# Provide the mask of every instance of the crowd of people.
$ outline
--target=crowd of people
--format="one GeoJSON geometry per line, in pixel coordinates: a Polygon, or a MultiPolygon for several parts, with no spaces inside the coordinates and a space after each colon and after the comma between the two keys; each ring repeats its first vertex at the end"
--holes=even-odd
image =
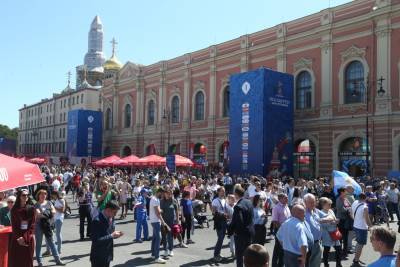
{"type": "Polygon", "coordinates": [[[353,186],[335,188],[330,177],[322,177],[314,180],[296,179],[288,177],[271,177],[265,178],[260,176],[236,177],[223,172],[206,174],[200,174],[189,171],[173,173],[151,169],[134,171],[122,169],[69,166],[41,166],[45,182],[36,185],[0,193],[0,225],[14,227],[9,247],[9,267],[32,266],[35,258],[38,266],[43,266],[42,257],[53,256],[57,266],[66,265],[62,260],[62,231],[64,218],[72,213],[66,197],[69,193],[78,207],[80,228],[78,232],[80,240],[91,239],[90,261],[93,267],[108,267],[113,259],[113,240],[121,237],[124,233],[115,229],[115,217],[126,218],[129,210],[133,210],[136,224],[135,243],[149,242],[154,263],[163,264],[174,255],[175,241],[181,249],[193,245],[192,237],[197,225],[202,227],[212,220],[216,235],[216,241],[213,253],[213,262],[222,262],[221,250],[225,239],[229,240],[231,258],[236,260],[236,266],[256,267],[269,266],[269,255],[264,246],[275,238],[271,266],[310,266],[329,266],[329,253],[333,247],[335,254],[335,266],[342,267],[342,260],[351,257],[355,267],[368,265],[362,261],[362,252],[369,236],[373,249],[381,254],[380,258],[367,266],[395,266],[397,258],[394,252],[397,233],[388,226],[395,214],[399,222],[399,191],[397,183],[384,179],[375,179],[367,176],[357,180],[362,189],[362,193],[355,195],[353,186]],[[46,244],[46,250],[42,253],[43,236],[46,244]]]}

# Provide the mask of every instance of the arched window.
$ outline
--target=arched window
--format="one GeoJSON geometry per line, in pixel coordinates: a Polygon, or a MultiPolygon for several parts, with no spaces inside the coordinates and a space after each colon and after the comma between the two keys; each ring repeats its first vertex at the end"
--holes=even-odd
{"type": "Polygon", "coordinates": [[[131,125],[131,108],[130,104],[126,104],[125,106],[124,113],[124,126],[125,128],[129,128],[131,125]]]}
{"type": "Polygon", "coordinates": [[[148,125],[154,125],[155,121],[155,105],[154,100],[150,100],[148,104],[148,125]]]}
{"type": "Polygon", "coordinates": [[[179,123],[179,115],[180,111],[179,102],[179,98],[178,96],[174,96],[172,99],[171,107],[171,111],[172,123],[179,123]]]}
{"type": "Polygon", "coordinates": [[[296,109],[304,109],[311,108],[312,106],[312,95],[311,76],[309,72],[307,71],[303,71],[298,74],[298,75],[296,79],[296,109]]]}
{"type": "Polygon", "coordinates": [[[122,151],[122,157],[126,157],[131,155],[132,154],[131,149],[129,146],[125,146],[122,151]]]}
{"type": "Polygon", "coordinates": [[[196,93],[195,98],[195,120],[204,120],[204,96],[203,92],[200,91],[196,93]]]}
{"type": "Polygon", "coordinates": [[[345,92],[344,97],[345,95],[344,104],[358,103],[362,103],[364,100],[365,90],[365,86],[363,82],[364,80],[364,67],[360,61],[353,61],[349,63],[345,70],[345,92]]]}
{"type": "Polygon", "coordinates": [[[112,115],[111,110],[109,107],[106,111],[105,122],[105,128],[106,130],[110,130],[112,127],[112,115]]]}
{"type": "Polygon", "coordinates": [[[226,87],[225,87],[223,95],[223,117],[229,117],[230,100],[230,87],[228,86],[226,87]]]}

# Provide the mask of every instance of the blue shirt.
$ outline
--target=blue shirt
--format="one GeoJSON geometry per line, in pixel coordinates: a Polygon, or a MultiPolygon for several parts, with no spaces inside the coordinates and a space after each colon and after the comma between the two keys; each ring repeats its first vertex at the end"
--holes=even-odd
{"type": "Polygon", "coordinates": [[[308,224],[309,226],[314,239],[314,241],[320,240],[321,239],[321,235],[320,222],[319,224],[320,219],[319,210],[317,209],[315,209],[312,213],[306,210],[305,216],[305,220],[308,224]]]}
{"type": "Polygon", "coordinates": [[[305,225],[302,221],[294,217],[291,217],[285,221],[281,226],[278,231],[276,236],[281,243],[284,250],[294,253],[301,256],[301,246],[309,247],[308,243],[305,225]]]}
{"type": "Polygon", "coordinates": [[[192,200],[188,199],[181,199],[181,204],[183,211],[183,215],[192,215],[192,200]]]}
{"type": "Polygon", "coordinates": [[[368,265],[368,267],[395,267],[396,265],[396,256],[394,255],[384,255],[386,256],[381,256],[378,260],[368,265]]]}
{"type": "Polygon", "coordinates": [[[139,195],[137,200],[138,202],[138,203],[136,207],[138,210],[142,211],[146,211],[146,199],[143,195],[139,195]]]}

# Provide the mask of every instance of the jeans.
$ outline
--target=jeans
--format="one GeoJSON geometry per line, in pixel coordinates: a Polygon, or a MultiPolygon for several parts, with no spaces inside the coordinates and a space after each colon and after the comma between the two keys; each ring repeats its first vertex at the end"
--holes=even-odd
{"type": "MultiPolygon", "coordinates": [[[[172,251],[174,246],[173,243],[173,237],[172,230],[167,232],[164,235],[165,241],[164,239],[163,246],[164,250],[167,250],[172,251]]],[[[168,223],[168,227],[169,226],[171,230],[173,226],[173,224],[168,223]]]]}
{"type": "Polygon", "coordinates": [[[398,203],[394,203],[389,201],[387,204],[387,206],[390,218],[392,220],[394,219],[393,214],[394,213],[395,213],[397,217],[398,223],[400,226],[400,222],[399,209],[398,203]]]}
{"type": "Polygon", "coordinates": [[[142,227],[143,229],[144,239],[148,239],[148,227],[146,210],[142,210],[136,209],[136,217],[137,221],[136,228],[136,236],[135,240],[139,241],[141,239],[142,227]]]}
{"type": "MultiPolygon", "coordinates": [[[[335,250],[335,255],[336,265],[337,267],[341,266],[341,250],[340,246],[334,246],[335,250]]],[[[329,266],[329,261],[328,263],[329,257],[329,252],[331,247],[327,246],[324,246],[323,253],[323,262],[325,266],[329,266]]]]}
{"type": "Polygon", "coordinates": [[[243,255],[245,250],[252,242],[251,237],[247,236],[246,237],[242,236],[235,235],[234,237],[235,241],[235,246],[236,262],[236,266],[239,267],[243,267],[243,255]]]}
{"type": "Polygon", "coordinates": [[[314,242],[313,246],[309,252],[307,254],[306,262],[306,266],[311,267],[320,267],[321,265],[321,247],[319,241],[315,242],[314,242]]]}
{"type": "Polygon", "coordinates": [[[227,224],[225,223],[223,224],[222,224],[220,229],[216,229],[217,235],[217,242],[214,249],[214,257],[220,256],[221,251],[225,235],[227,227],[227,224]]]}
{"type": "Polygon", "coordinates": [[[79,208],[80,226],[80,238],[83,239],[84,237],[84,232],[85,220],[87,220],[87,227],[86,236],[89,237],[91,233],[91,225],[92,221],[91,212],[91,207],[88,205],[81,205],[79,208]]]}
{"type": "Polygon", "coordinates": [[[160,236],[161,232],[161,226],[160,222],[156,222],[158,223],[151,223],[153,230],[153,232],[151,244],[151,255],[157,259],[159,258],[159,254],[161,238],[160,236]]]}
{"type": "Polygon", "coordinates": [[[282,247],[280,243],[276,237],[275,238],[275,245],[273,250],[272,265],[273,266],[279,267],[283,267],[284,265],[284,252],[282,247]]]}
{"type": "MultiPolygon", "coordinates": [[[[35,250],[37,263],[40,264],[42,259],[41,253],[41,249],[43,238],[44,233],[42,231],[39,224],[37,223],[35,226],[35,237],[36,243],[35,250]]],[[[59,255],[52,236],[50,237],[45,237],[47,244],[50,248],[51,252],[53,256],[56,261],[59,261],[59,255]]]]}
{"type": "Polygon", "coordinates": [[[187,215],[184,215],[185,221],[186,222],[182,223],[183,229],[182,236],[182,240],[184,240],[185,236],[185,231],[187,234],[187,240],[191,239],[190,238],[191,231],[192,225],[192,218],[191,214],[187,215]]]}
{"type": "Polygon", "coordinates": [[[57,242],[57,246],[58,254],[61,254],[62,238],[61,230],[63,222],[62,220],[56,220],[55,223],[55,233],[57,242]]]}
{"type": "Polygon", "coordinates": [[[284,261],[285,267],[298,267],[300,263],[299,261],[299,257],[301,257],[301,255],[298,255],[291,252],[285,250],[284,253],[284,261]]]}

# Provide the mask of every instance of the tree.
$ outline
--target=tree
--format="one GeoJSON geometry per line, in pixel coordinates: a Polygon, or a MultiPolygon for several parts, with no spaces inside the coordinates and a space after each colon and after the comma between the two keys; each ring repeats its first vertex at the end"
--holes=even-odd
{"type": "Polygon", "coordinates": [[[0,124],[0,137],[4,138],[8,138],[11,139],[16,140],[18,135],[18,128],[16,128],[10,129],[8,126],[0,124]]]}

